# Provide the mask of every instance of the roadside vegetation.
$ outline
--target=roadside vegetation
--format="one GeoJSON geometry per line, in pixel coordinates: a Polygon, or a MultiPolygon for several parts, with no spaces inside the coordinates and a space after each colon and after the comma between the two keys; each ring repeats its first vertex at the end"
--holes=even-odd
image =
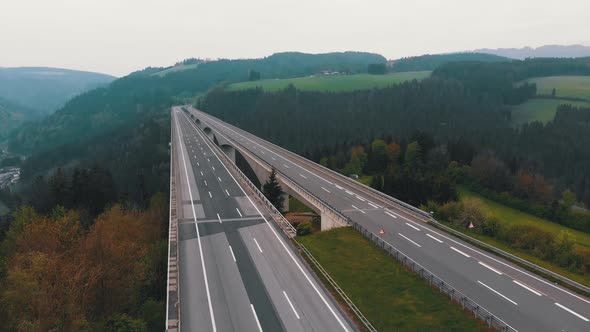
{"type": "Polygon", "coordinates": [[[383,75],[359,74],[349,75],[345,74],[317,75],[305,77],[285,79],[266,79],[258,81],[235,83],[228,86],[226,90],[231,91],[260,88],[267,92],[279,91],[284,89],[291,85],[298,89],[308,91],[326,91],[338,92],[380,88],[411,80],[420,80],[430,76],[431,71],[420,71],[416,72],[409,72],[395,73],[383,75]]]}
{"type": "Polygon", "coordinates": [[[432,290],[426,281],[417,276],[395,261],[353,229],[346,227],[327,231],[307,236],[301,236],[297,238],[314,256],[378,331],[487,331],[485,327],[457,305],[450,305],[447,297],[432,290]]]}

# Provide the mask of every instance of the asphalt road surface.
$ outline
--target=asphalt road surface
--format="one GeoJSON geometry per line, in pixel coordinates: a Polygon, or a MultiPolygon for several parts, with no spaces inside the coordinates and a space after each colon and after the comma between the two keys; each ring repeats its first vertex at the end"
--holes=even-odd
{"type": "Polygon", "coordinates": [[[242,147],[274,167],[308,190],[375,234],[384,229],[382,238],[430,271],[519,331],[590,331],[590,300],[552,283],[507,261],[468,244],[429,225],[394,203],[370,193],[353,180],[340,177],[316,164],[191,107],[186,107],[189,111],[212,128],[215,135],[242,147]]]}
{"type": "Polygon", "coordinates": [[[181,330],[186,331],[357,331],[334,302],[280,232],[252,202],[221,162],[211,144],[176,106],[172,111],[172,132],[176,163],[180,274],[181,330]]]}

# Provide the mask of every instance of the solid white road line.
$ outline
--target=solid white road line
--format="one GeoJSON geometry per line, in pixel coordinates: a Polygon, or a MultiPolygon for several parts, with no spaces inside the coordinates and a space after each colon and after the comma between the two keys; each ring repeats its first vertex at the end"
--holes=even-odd
{"type": "Polygon", "coordinates": [[[426,234],[427,236],[436,241],[440,243],[442,243],[444,242],[439,239],[429,234],[426,234]]]}
{"type": "Polygon", "coordinates": [[[417,227],[415,227],[415,226],[408,223],[405,223],[406,225],[418,231],[419,231],[421,230],[417,227]]]}
{"type": "Polygon", "coordinates": [[[526,289],[534,294],[538,296],[542,296],[542,294],[530,287],[525,284],[520,282],[516,280],[513,280],[513,282],[522,287],[526,289]]]}
{"type": "Polygon", "coordinates": [[[503,273],[496,269],[480,261],[478,263],[483,266],[492,271],[500,275],[504,274],[503,273]]]}
{"type": "Polygon", "coordinates": [[[590,321],[589,319],[568,308],[558,303],[556,303],[554,304],[561,308],[576,316],[581,319],[587,322],[590,321]]]}
{"type": "Polygon", "coordinates": [[[236,210],[240,216],[240,217],[244,217],[243,216],[239,209],[237,207],[236,210]]]}
{"type": "Polygon", "coordinates": [[[321,189],[328,193],[332,193],[330,191],[323,187],[321,187],[321,189]]]}
{"type": "Polygon", "coordinates": [[[263,252],[257,240],[255,239],[257,238],[253,238],[255,243],[258,248],[258,249],[261,253],[263,252]]]}
{"type": "Polygon", "coordinates": [[[352,205],[353,208],[364,214],[366,214],[366,212],[360,209],[354,205],[352,205]]]}
{"type": "Polygon", "coordinates": [[[451,246],[450,248],[460,254],[468,258],[469,258],[471,257],[467,254],[451,246]]]}
{"type": "Polygon", "coordinates": [[[228,197],[230,197],[231,196],[226,188],[225,191],[228,197]]]}
{"type": "Polygon", "coordinates": [[[419,247],[421,247],[421,245],[415,242],[404,235],[400,233],[397,234],[399,235],[415,245],[419,247]]]}
{"type": "Polygon", "coordinates": [[[495,290],[489,286],[478,280],[477,282],[490,290],[508,301],[515,305],[519,305],[517,303],[504,295],[495,290]]]}
{"type": "Polygon", "coordinates": [[[220,217],[219,213],[217,213],[217,216],[220,223],[222,223],[222,221],[220,217]]]}
{"type": "Polygon", "coordinates": [[[397,218],[397,216],[393,215],[393,214],[386,211],[384,211],[385,213],[386,214],[392,217],[393,218],[397,218]]]}
{"type": "Polygon", "coordinates": [[[301,174],[299,174],[301,177],[307,179],[307,177],[301,174]]]}
{"type": "Polygon", "coordinates": [[[293,311],[295,315],[298,320],[300,319],[300,317],[295,309],[286,292],[284,290],[283,293],[290,306],[293,311]]]}
{"type": "Polygon", "coordinates": [[[251,309],[257,324],[259,331],[259,332],[263,332],[261,325],[258,318],[254,307],[252,303],[251,305],[251,309]]]}
{"type": "Polygon", "coordinates": [[[210,191],[208,193],[210,197],[211,199],[212,197],[212,195],[210,191]]]}
{"type": "MultiPolygon", "coordinates": [[[[228,173],[255,209],[265,222],[268,227],[285,251],[316,293],[330,312],[340,325],[345,332],[349,331],[345,324],[320,291],[298,261],[267,219],[262,213],[245,191],[223,163],[221,163],[228,173]]],[[[219,161],[222,162],[218,155],[214,152],[207,141],[204,141],[214,154],[219,161]]],[[[191,124],[203,140],[205,139],[192,122],[191,124]]],[[[236,208],[239,214],[241,215],[240,211],[236,208]]],[[[189,118],[185,115],[187,119],[189,118]]]]}
{"type": "MultiPolygon", "coordinates": [[[[198,246],[201,260],[201,264],[205,285],[206,292],[210,314],[210,317],[212,325],[212,330],[215,332],[217,331],[216,326],[209,288],[206,270],[204,260],[202,247],[200,233],[198,227],[196,213],[194,206],[194,204],[191,204],[194,219],[198,242],[198,246]]],[[[190,200],[193,201],[192,190],[191,192],[189,178],[181,140],[180,133],[177,131],[178,135],[180,148],[183,161],[184,168],[190,200]]],[[[178,120],[175,116],[175,120],[178,128],[178,120]]]]}

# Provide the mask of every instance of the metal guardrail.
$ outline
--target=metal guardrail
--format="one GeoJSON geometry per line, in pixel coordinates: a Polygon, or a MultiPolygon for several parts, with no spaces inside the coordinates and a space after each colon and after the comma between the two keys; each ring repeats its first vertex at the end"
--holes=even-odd
{"type": "Polygon", "coordinates": [[[239,177],[251,190],[256,196],[262,200],[264,204],[272,213],[275,218],[273,218],[288,238],[290,238],[299,250],[305,254],[317,269],[339,295],[368,331],[373,332],[377,332],[370,322],[354,304],[352,301],[329,274],[306,248],[294,238],[296,234],[296,230],[286,218],[276,208],[250,180],[231,160],[218,146],[213,143],[219,154],[223,155],[226,161],[239,177]]]}
{"type": "Polygon", "coordinates": [[[374,243],[411,270],[428,281],[430,285],[439,289],[441,293],[445,294],[452,300],[461,305],[463,309],[467,310],[473,313],[475,317],[482,320],[491,328],[501,331],[518,332],[516,330],[468,297],[451,286],[442,279],[426,269],[393,246],[375,234],[367,230],[362,226],[356,222],[352,222],[352,227],[374,243]]]}
{"type": "Polygon", "coordinates": [[[166,320],[165,324],[167,332],[175,332],[180,330],[180,293],[178,251],[178,230],[176,202],[176,187],[174,167],[175,167],[174,158],[174,147],[171,140],[170,145],[170,178],[169,217],[168,250],[167,284],[166,293],[167,291],[166,302],[166,320]]]}

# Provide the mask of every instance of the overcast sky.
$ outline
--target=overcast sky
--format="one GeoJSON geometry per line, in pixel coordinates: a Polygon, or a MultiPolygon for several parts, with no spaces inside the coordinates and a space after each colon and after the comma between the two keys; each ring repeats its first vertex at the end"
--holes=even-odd
{"type": "Polygon", "coordinates": [[[590,0],[346,0],[52,0],[0,0],[0,67],[27,66],[49,66],[94,71],[120,76],[148,66],[166,66],[185,58],[243,58],[260,57],[283,51],[298,51],[315,53],[350,50],[376,52],[392,59],[406,56],[487,48],[537,46],[548,44],[590,44],[590,0]]]}

